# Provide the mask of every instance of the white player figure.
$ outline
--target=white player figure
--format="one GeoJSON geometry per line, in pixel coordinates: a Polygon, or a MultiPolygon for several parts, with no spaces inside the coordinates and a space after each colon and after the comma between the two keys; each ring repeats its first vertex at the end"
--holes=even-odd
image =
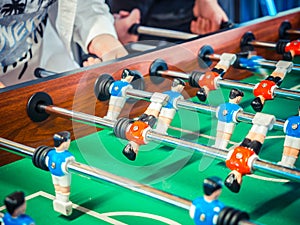
{"type": "Polygon", "coordinates": [[[237,120],[237,115],[238,113],[243,111],[243,109],[238,105],[242,99],[243,95],[244,96],[243,92],[235,88],[230,91],[229,98],[229,102],[224,103],[218,106],[217,110],[216,111],[216,116],[218,120],[216,138],[215,142],[214,147],[222,149],[226,149],[227,146],[234,130],[235,126],[238,121],[237,120]]]}
{"type": "Polygon", "coordinates": [[[52,175],[52,180],[54,185],[55,191],[55,199],[53,203],[54,210],[64,215],[70,215],[72,212],[72,203],[69,199],[70,194],[71,174],[67,170],[67,164],[75,160],[74,156],[68,151],[70,144],[70,133],[66,131],[56,133],[53,137],[54,143],[55,148],[47,153],[46,160],[46,164],[48,168],[52,175]]]}
{"type": "Polygon", "coordinates": [[[130,89],[128,88],[133,88],[131,84],[130,84],[133,80],[135,75],[133,71],[126,69],[124,69],[122,73],[121,80],[114,81],[109,88],[109,93],[111,94],[109,102],[109,106],[108,111],[105,117],[104,118],[112,120],[116,120],[125,104],[127,99],[126,94],[126,90],[130,89]]]}
{"type": "Polygon", "coordinates": [[[294,165],[299,155],[300,147],[300,106],[298,109],[298,115],[296,116],[292,116],[287,119],[284,125],[284,131],[286,135],[285,137],[284,146],[281,162],[280,160],[279,164],[281,165],[293,168],[295,167],[294,165]]]}
{"type": "Polygon", "coordinates": [[[157,123],[155,130],[156,131],[163,134],[167,134],[167,131],[174,117],[177,110],[178,110],[177,105],[177,101],[179,100],[183,100],[184,98],[181,94],[185,86],[185,82],[181,79],[175,78],[173,81],[172,85],[171,90],[164,92],[163,93],[169,96],[169,99],[166,105],[164,105],[160,111],[157,123]]]}

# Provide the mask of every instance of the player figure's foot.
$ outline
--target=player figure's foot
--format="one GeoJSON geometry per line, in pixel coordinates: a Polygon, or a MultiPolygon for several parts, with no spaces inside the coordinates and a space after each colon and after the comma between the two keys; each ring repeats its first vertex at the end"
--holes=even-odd
{"type": "Polygon", "coordinates": [[[234,173],[230,173],[227,177],[224,183],[226,187],[228,187],[232,192],[237,193],[240,191],[240,184],[238,182],[236,177],[234,173]]]}
{"type": "Polygon", "coordinates": [[[136,158],[136,154],[133,149],[132,145],[130,144],[131,143],[127,144],[124,148],[122,152],[129,160],[134,161],[136,158]]]}
{"type": "Polygon", "coordinates": [[[139,120],[144,122],[148,124],[151,128],[153,128],[157,121],[157,118],[156,117],[152,115],[142,114],[139,118],[139,120]]]}
{"type": "Polygon", "coordinates": [[[204,101],[202,102],[206,101],[207,97],[206,92],[204,88],[201,88],[197,91],[196,95],[200,101],[204,101]]]}
{"type": "Polygon", "coordinates": [[[251,103],[252,108],[257,112],[261,112],[263,108],[263,104],[260,98],[258,97],[254,99],[251,103]]]}

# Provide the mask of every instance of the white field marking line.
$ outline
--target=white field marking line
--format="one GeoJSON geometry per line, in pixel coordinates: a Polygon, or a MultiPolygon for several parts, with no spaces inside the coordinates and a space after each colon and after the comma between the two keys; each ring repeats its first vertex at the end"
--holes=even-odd
{"type": "Polygon", "coordinates": [[[277,136],[268,136],[264,139],[274,139],[285,138],[285,136],[283,135],[279,135],[277,136]]]}
{"type": "MultiPolygon", "coordinates": [[[[73,208],[78,210],[89,215],[94,217],[98,219],[100,219],[108,223],[112,224],[123,225],[128,225],[125,223],[123,223],[113,219],[106,216],[102,216],[102,215],[94,211],[88,209],[84,207],[82,207],[78,205],[73,203],[73,208]]],[[[32,199],[32,198],[40,196],[44,197],[51,200],[54,200],[55,198],[54,196],[50,194],[43,191],[39,191],[26,197],[26,200],[32,199]]],[[[1,211],[5,209],[5,206],[1,206],[0,209],[1,211]]]]}
{"type": "Polygon", "coordinates": [[[261,180],[272,182],[285,183],[290,182],[290,180],[286,179],[274,178],[266,177],[254,174],[249,174],[251,175],[246,175],[248,176],[256,179],[261,180]]]}
{"type": "MultiPolygon", "coordinates": [[[[114,219],[108,217],[111,216],[125,215],[132,216],[136,216],[148,218],[155,220],[157,220],[165,223],[168,224],[180,225],[180,224],[170,219],[160,216],[152,214],[140,212],[117,212],[101,213],[101,214],[87,208],[78,205],[73,203],[73,208],[96,218],[104,221],[111,224],[118,225],[128,225],[125,223],[123,223],[114,219]]],[[[55,196],[52,195],[43,191],[39,191],[28,196],[24,199],[28,200],[32,199],[36,197],[41,196],[51,200],[55,200],[55,196]]],[[[4,210],[6,206],[0,206],[0,211],[4,210]]]]}
{"type": "Polygon", "coordinates": [[[112,212],[104,213],[101,215],[112,216],[132,216],[148,218],[154,219],[159,221],[164,222],[167,224],[177,225],[181,225],[180,224],[170,219],[160,216],[147,213],[139,212],[129,212],[123,211],[125,212],[112,212]]]}
{"type": "Polygon", "coordinates": [[[294,86],[289,89],[291,90],[299,90],[300,88],[300,84],[295,86],[294,86]]]}

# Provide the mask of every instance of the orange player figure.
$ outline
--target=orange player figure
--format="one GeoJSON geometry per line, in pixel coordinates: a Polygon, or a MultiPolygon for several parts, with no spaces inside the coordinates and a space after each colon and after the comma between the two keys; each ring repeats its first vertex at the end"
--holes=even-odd
{"type": "Polygon", "coordinates": [[[251,105],[254,110],[258,112],[262,111],[264,104],[266,100],[272,100],[274,97],[274,89],[279,87],[283,80],[286,74],[287,73],[288,73],[292,70],[293,64],[292,62],[280,60],[276,65],[276,69],[273,71],[271,75],[266,78],[266,79],[255,85],[253,92],[256,98],[251,102],[251,105]]]}
{"type": "Polygon", "coordinates": [[[244,95],[244,93],[243,92],[235,88],[230,91],[229,98],[229,102],[225,103],[222,104],[218,106],[216,112],[216,116],[218,119],[216,138],[215,143],[213,146],[214,147],[222,149],[226,149],[234,129],[237,122],[237,115],[238,113],[243,111],[243,109],[238,105],[242,99],[244,95]]]}
{"type": "Polygon", "coordinates": [[[112,120],[116,120],[118,117],[125,103],[127,98],[126,96],[126,92],[129,88],[133,88],[131,84],[129,84],[133,81],[135,74],[131,71],[127,69],[124,69],[122,73],[121,80],[116,81],[111,84],[109,88],[109,93],[111,94],[109,102],[109,106],[108,111],[105,117],[104,118],[112,120]]]}
{"type": "Polygon", "coordinates": [[[199,100],[204,102],[207,98],[209,91],[218,89],[218,80],[223,78],[224,74],[235,61],[236,59],[236,55],[234,54],[224,53],[220,56],[220,60],[214,68],[210,71],[205,72],[204,74],[200,76],[198,83],[200,87],[200,88],[196,94],[199,100]]]}
{"type": "Polygon", "coordinates": [[[130,160],[134,161],[138,152],[140,145],[142,145],[147,144],[146,135],[147,131],[148,131],[153,128],[157,120],[157,118],[159,114],[162,107],[168,103],[169,97],[167,94],[160,93],[154,92],[156,93],[153,93],[150,100],[151,102],[150,104],[144,113],[135,121],[131,124],[126,132],[126,137],[129,142],[124,148],[123,150],[123,154],[130,160]]]}
{"type": "Polygon", "coordinates": [[[283,155],[281,160],[278,164],[288,167],[289,167],[293,168],[296,161],[298,157],[300,149],[300,106],[298,109],[298,115],[296,116],[289,117],[286,121],[284,125],[284,131],[286,135],[284,143],[283,155]]]}
{"type": "Polygon", "coordinates": [[[300,55],[300,40],[295,40],[293,41],[292,41],[288,43],[287,44],[285,47],[285,52],[291,53],[292,58],[297,55],[300,55]]]}
{"type": "Polygon", "coordinates": [[[231,171],[224,182],[227,187],[233,192],[238,193],[240,189],[243,175],[250,174],[252,173],[252,166],[254,162],[257,158],[268,131],[271,130],[275,122],[275,117],[272,115],[260,113],[256,113],[252,121],[253,125],[248,134],[241,144],[229,152],[226,161],[226,165],[231,171]]]}

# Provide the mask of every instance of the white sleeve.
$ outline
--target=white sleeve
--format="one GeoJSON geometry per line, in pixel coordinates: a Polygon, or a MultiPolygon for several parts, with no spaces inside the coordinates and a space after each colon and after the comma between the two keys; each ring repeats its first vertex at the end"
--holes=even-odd
{"type": "Polygon", "coordinates": [[[73,34],[74,42],[78,43],[85,52],[87,52],[87,47],[91,40],[96,36],[102,34],[109,34],[117,38],[117,34],[114,25],[114,20],[112,15],[110,14],[108,5],[106,4],[104,0],[77,0],[77,7],[75,19],[74,28],[73,34]]]}
{"type": "Polygon", "coordinates": [[[194,219],[195,211],[196,208],[195,205],[192,204],[189,211],[189,214],[192,219],[194,219]]]}

